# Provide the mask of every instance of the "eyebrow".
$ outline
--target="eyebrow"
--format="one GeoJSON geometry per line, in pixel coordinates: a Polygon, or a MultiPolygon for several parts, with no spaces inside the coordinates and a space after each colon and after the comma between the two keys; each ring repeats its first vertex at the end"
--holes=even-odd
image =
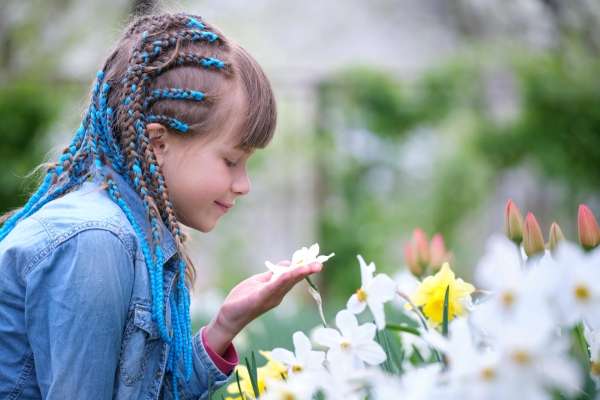
{"type": "Polygon", "coordinates": [[[245,148],[239,145],[235,145],[237,146],[233,146],[233,149],[238,151],[242,151],[244,153],[248,155],[251,155],[256,150],[253,148],[245,148]]]}

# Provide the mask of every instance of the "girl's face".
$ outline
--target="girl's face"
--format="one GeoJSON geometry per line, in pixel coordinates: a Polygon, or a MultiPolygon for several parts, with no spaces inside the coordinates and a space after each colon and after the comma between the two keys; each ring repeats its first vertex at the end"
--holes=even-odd
{"type": "Polygon", "coordinates": [[[241,123],[240,117],[245,113],[245,97],[232,90],[229,114],[221,132],[209,138],[201,136],[187,137],[183,135],[168,133],[164,126],[157,123],[148,124],[147,128],[156,157],[162,171],[177,218],[183,224],[203,232],[208,232],[212,230],[221,216],[225,214],[235,203],[237,197],[247,194],[250,189],[250,182],[245,165],[253,152],[247,152],[236,147],[238,140],[238,130],[241,123]]]}

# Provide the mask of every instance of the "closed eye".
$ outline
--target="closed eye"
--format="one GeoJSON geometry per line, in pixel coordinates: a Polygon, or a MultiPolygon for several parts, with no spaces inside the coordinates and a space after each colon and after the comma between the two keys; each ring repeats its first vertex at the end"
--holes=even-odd
{"type": "Polygon", "coordinates": [[[235,162],[231,161],[228,159],[224,159],[227,166],[232,168],[236,166],[238,164],[235,162]]]}

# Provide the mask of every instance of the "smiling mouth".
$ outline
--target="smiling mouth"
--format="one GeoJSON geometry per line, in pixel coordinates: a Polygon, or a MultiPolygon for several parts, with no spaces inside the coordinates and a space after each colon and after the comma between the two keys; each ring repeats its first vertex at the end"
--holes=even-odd
{"type": "Polygon", "coordinates": [[[216,201],[214,202],[223,212],[227,212],[232,206],[230,205],[226,205],[220,202],[216,201]]]}

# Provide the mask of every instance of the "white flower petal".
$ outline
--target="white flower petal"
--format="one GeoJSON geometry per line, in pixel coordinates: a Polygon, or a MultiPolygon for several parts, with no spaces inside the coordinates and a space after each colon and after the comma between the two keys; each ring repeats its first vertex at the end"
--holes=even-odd
{"type": "Polygon", "coordinates": [[[384,329],[386,324],[385,319],[384,307],[383,303],[373,301],[369,301],[368,297],[367,302],[370,310],[375,320],[376,325],[378,330],[384,329]]]}
{"type": "Polygon", "coordinates": [[[313,338],[315,342],[323,346],[330,348],[335,348],[339,347],[339,344],[342,338],[340,334],[336,329],[328,328],[319,328],[313,333],[313,338]]]}
{"type": "Polygon", "coordinates": [[[301,331],[298,331],[293,334],[293,341],[296,355],[299,359],[301,355],[309,354],[312,349],[311,343],[308,337],[301,331]]]}
{"type": "Polygon", "coordinates": [[[336,325],[341,332],[343,336],[347,337],[351,336],[353,331],[358,327],[358,323],[356,317],[348,310],[345,309],[338,312],[336,316],[336,325]]]}
{"type": "Polygon", "coordinates": [[[322,263],[326,262],[328,260],[336,254],[334,253],[332,253],[328,255],[319,255],[316,259],[317,262],[322,263]]]}
{"type": "Polygon", "coordinates": [[[366,289],[368,297],[368,300],[376,301],[381,303],[389,301],[393,299],[395,295],[396,291],[396,284],[388,275],[384,274],[378,274],[370,283],[366,289]]]}
{"type": "Polygon", "coordinates": [[[294,354],[288,350],[281,348],[276,348],[271,351],[271,354],[272,358],[288,366],[291,365],[298,363],[294,354]]]}
{"type": "Polygon", "coordinates": [[[319,245],[320,244],[316,243],[312,245],[311,245],[309,249],[308,250],[308,254],[311,259],[314,259],[318,255],[320,250],[319,245]]]}
{"type": "Polygon", "coordinates": [[[366,307],[367,303],[359,301],[357,295],[353,294],[349,299],[346,306],[349,311],[355,314],[360,314],[366,307]]]}
{"type": "Polygon", "coordinates": [[[308,358],[305,362],[308,367],[308,368],[315,369],[322,367],[323,363],[325,359],[325,353],[321,351],[311,351],[308,358]]]}
{"type": "Polygon", "coordinates": [[[375,336],[376,332],[376,326],[371,323],[365,323],[357,328],[353,333],[351,340],[353,342],[360,343],[372,341],[375,336]]]}
{"type": "Polygon", "coordinates": [[[371,263],[367,265],[365,261],[361,255],[357,255],[357,258],[359,262],[361,274],[361,278],[362,286],[365,287],[368,285],[372,278],[376,268],[374,263],[371,263]]]}
{"type": "Polygon", "coordinates": [[[354,352],[360,359],[368,364],[372,365],[376,365],[381,363],[385,361],[387,357],[385,353],[381,347],[376,342],[372,341],[370,342],[364,343],[354,348],[354,352]]]}
{"type": "Polygon", "coordinates": [[[295,251],[292,256],[291,265],[295,267],[299,266],[304,265],[305,260],[307,251],[308,251],[305,246],[300,249],[295,251]]]}

